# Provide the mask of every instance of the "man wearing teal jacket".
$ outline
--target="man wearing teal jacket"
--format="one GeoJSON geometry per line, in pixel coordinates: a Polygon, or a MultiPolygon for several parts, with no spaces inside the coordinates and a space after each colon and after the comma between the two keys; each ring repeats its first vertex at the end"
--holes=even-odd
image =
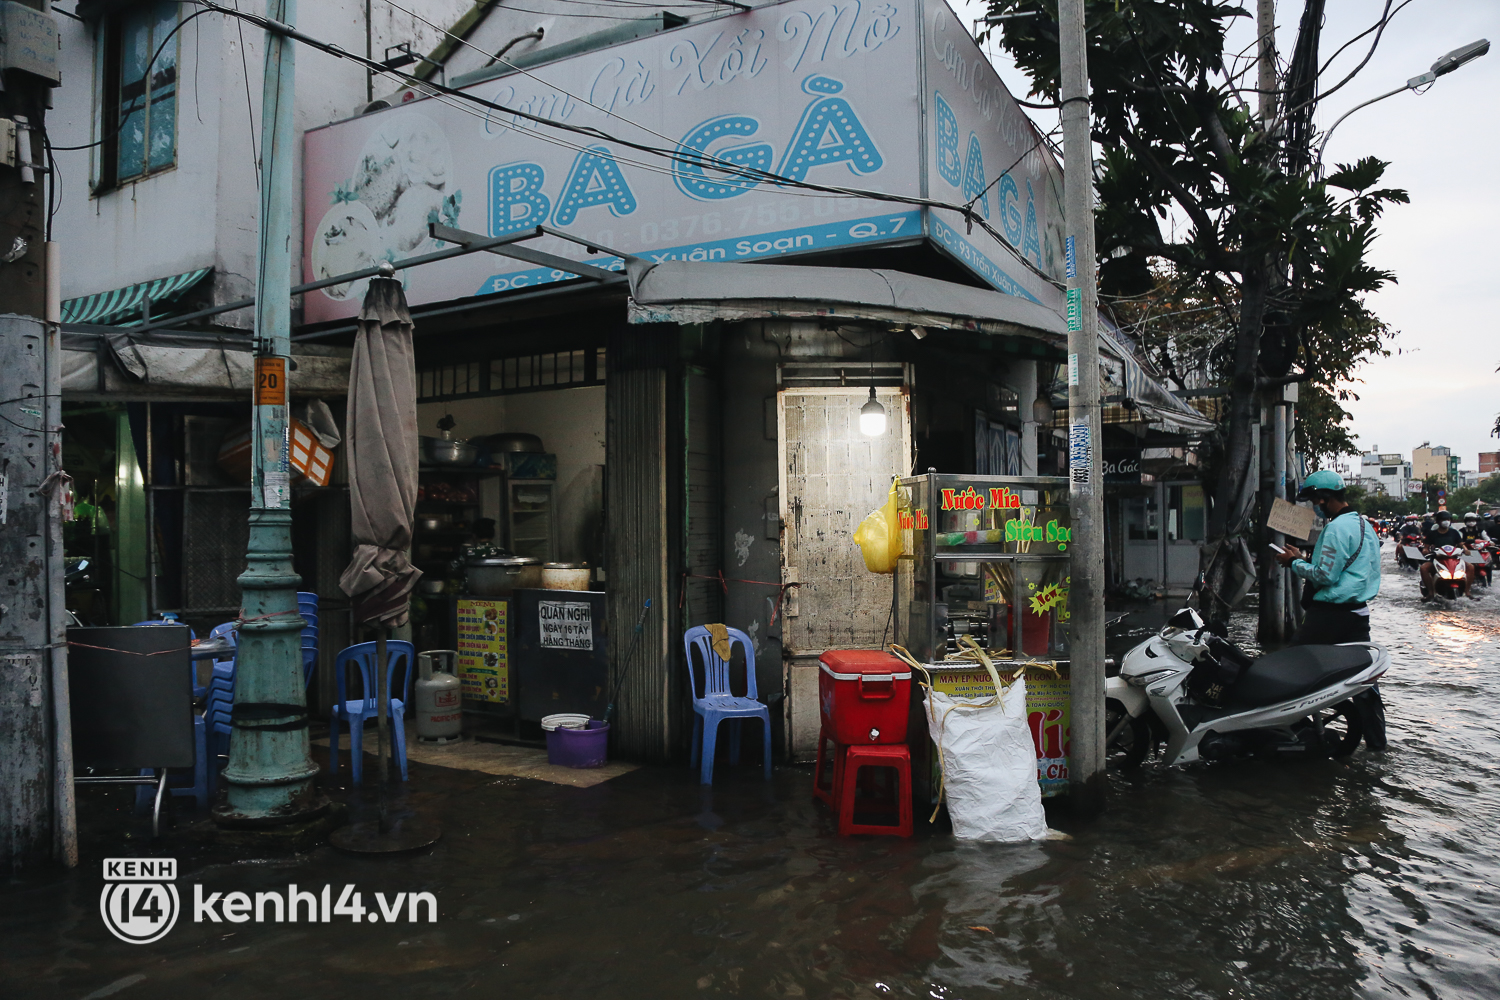
{"type": "Polygon", "coordinates": [[[1329,470],[1320,470],[1307,477],[1297,498],[1312,499],[1327,521],[1310,560],[1296,546],[1288,546],[1278,559],[1314,588],[1310,601],[1304,601],[1305,619],[1290,643],[1294,645],[1370,642],[1369,610],[1367,604],[1380,590],[1380,540],[1361,516],[1346,501],[1342,477],[1329,470]]]}
{"type": "MultiPolygon", "coordinates": [[[[1370,641],[1369,602],[1380,590],[1380,540],[1361,516],[1346,502],[1342,477],[1329,470],[1320,470],[1306,477],[1297,499],[1312,500],[1327,520],[1310,561],[1293,545],[1278,557],[1312,588],[1311,600],[1304,600],[1305,620],[1291,640],[1291,645],[1331,644],[1370,641]]],[[[1385,711],[1378,685],[1352,699],[1370,751],[1385,750],[1385,711]]]]}

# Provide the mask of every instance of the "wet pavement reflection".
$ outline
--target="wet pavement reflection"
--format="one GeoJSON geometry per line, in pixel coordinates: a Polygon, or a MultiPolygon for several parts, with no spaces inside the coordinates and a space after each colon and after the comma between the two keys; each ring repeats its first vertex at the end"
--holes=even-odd
{"type": "MultiPolygon", "coordinates": [[[[1073,838],[1018,846],[961,844],[942,834],[911,840],[836,837],[827,813],[811,801],[809,769],[781,767],[767,784],[748,763],[701,790],[687,769],[642,769],[589,789],[413,765],[412,801],[442,820],[445,838],[433,849],[413,856],[357,858],[324,848],[296,858],[249,860],[175,832],[159,850],[118,837],[126,815],[109,821],[93,792],[84,866],[69,876],[46,875],[8,884],[0,893],[0,979],[5,997],[286,996],[452,996],[462,991],[531,998],[648,998],[697,996],[994,998],[1500,996],[1500,823],[1496,675],[1500,660],[1500,595],[1455,605],[1421,606],[1413,573],[1397,571],[1387,546],[1383,594],[1373,606],[1373,635],[1392,649],[1395,664],[1383,683],[1392,749],[1343,761],[1230,763],[1112,775],[1109,813],[1088,826],[1052,817],[1073,838]],[[191,883],[215,892],[354,886],[364,894],[431,891],[440,903],[438,924],[192,923],[191,883]],[[177,855],[185,914],[163,942],[137,948],[113,940],[100,922],[98,858],[118,854],[177,855]]],[[[1124,648],[1162,617],[1159,605],[1122,622],[1111,644],[1124,648]]]]}

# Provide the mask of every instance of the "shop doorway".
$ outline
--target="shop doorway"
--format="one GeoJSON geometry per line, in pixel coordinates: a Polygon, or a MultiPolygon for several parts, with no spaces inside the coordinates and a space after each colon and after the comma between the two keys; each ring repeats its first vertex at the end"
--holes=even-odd
{"type": "Polygon", "coordinates": [[[799,584],[787,589],[784,601],[783,653],[788,751],[794,760],[815,754],[818,729],[817,682],[818,657],[828,649],[881,647],[890,616],[892,595],[890,578],[868,573],[852,537],[862,518],[884,503],[893,477],[909,475],[912,458],[908,366],[897,364],[876,365],[876,397],[887,417],[883,434],[871,436],[860,432],[860,410],[869,395],[871,378],[865,366],[857,366],[860,385],[786,384],[794,379],[785,376],[777,401],[783,584],[799,584]]]}

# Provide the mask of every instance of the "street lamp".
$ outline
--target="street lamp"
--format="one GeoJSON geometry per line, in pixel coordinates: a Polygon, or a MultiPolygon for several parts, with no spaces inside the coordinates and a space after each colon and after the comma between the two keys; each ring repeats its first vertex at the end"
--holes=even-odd
{"type": "Polygon", "coordinates": [[[1331,134],[1344,120],[1357,111],[1377,102],[1408,90],[1414,90],[1431,84],[1439,77],[1452,72],[1467,63],[1487,53],[1490,46],[1488,40],[1481,39],[1449,52],[1434,62],[1428,71],[1410,79],[1402,86],[1358,104],[1338,118],[1325,134],[1319,146],[1313,169],[1314,178],[1321,178],[1323,153],[1331,134]]]}

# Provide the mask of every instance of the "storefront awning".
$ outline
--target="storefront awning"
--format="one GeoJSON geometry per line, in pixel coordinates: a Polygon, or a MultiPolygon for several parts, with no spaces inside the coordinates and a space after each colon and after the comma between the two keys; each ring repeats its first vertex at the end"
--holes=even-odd
{"type": "Polygon", "coordinates": [[[66,300],[61,303],[61,320],[66,323],[129,326],[142,322],[142,309],[148,302],[155,313],[155,307],[175,301],[210,273],[211,268],[203,268],[173,276],[134,284],[114,290],[66,300]]]}
{"type": "Polygon", "coordinates": [[[701,323],[717,319],[732,320],[761,318],[808,319],[848,318],[944,329],[1029,336],[1064,349],[1068,333],[1064,318],[1045,306],[1017,296],[885,269],[671,261],[655,263],[637,259],[626,263],[631,292],[629,315],[631,323],[701,323]]]}
{"type": "MultiPolygon", "coordinates": [[[[626,266],[630,284],[629,320],[633,323],[687,323],[764,318],[865,320],[931,328],[1026,336],[1065,351],[1068,333],[1065,318],[1047,307],[1018,296],[885,269],[669,261],[656,264],[633,258],[626,266]]],[[[1129,350],[1101,330],[1100,343],[1101,367],[1107,380],[1116,384],[1147,422],[1177,433],[1205,433],[1216,426],[1147,374],[1129,350]]]]}

